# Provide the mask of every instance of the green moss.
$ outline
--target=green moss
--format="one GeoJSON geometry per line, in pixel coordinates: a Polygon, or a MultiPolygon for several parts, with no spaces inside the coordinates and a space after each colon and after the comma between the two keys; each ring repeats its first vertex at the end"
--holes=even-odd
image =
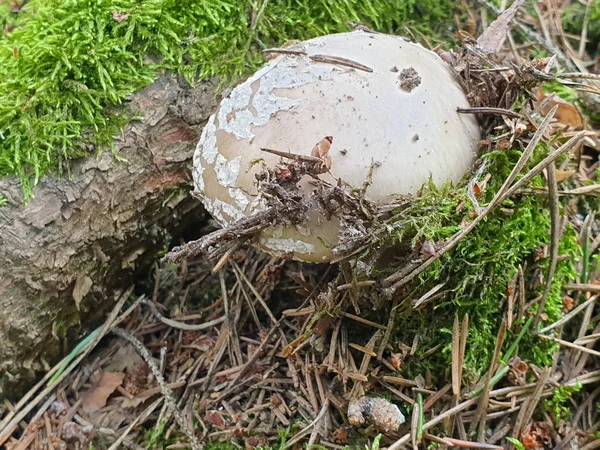
{"type": "MultiPolygon", "coordinates": [[[[21,178],[26,194],[30,195],[32,186],[48,172],[67,173],[70,161],[112,144],[113,136],[119,133],[127,119],[115,113],[114,106],[120,104],[136,91],[152,82],[161,71],[168,70],[185,75],[189,80],[220,76],[225,84],[260,66],[263,61],[261,48],[281,44],[290,39],[303,39],[322,34],[349,30],[348,22],[365,22],[382,31],[403,32],[402,26],[408,24],[418,31],[434,34],[431,28],[449,35],[455,5],[449,0],[424,2],[384,0],[273,0],[266,2],[223,0],[43,0],[32,0],[18,16],[22,26],[0,39],[0,177],[13,174],[21,178]]],[[[5,23],[10,17],[3,3],[0,18],[5,23]]]]}
{"type": "Polygon", "coordinates": [[[545,411],[552,414],[552,415],[557,428],[562,421],[570,419],[571,413],[571,408],[566,404],[573,394],[582,390],[582,385],[579,381],[573,386],[560,386],[556,388],[551,399],[544,400],[543,406],[545,411]]]}
{"type": "Polygon", "coordinates": [[[12,17],[11,10],[10,6],[9,6],[8,2],[0,2],[0,30],[4,30],[6,25],[11,22],[12,17]]]}
{"type": "MultiPolygon", "coordinates": [[[[435,376],[443,376],[451,360],[452,324],[456,315],[461,318],[467,313],[470,318],[464,373],[467,382],[478,378],[489,366],[501,322],[506,313],[506,300],[508,288],[518,271],[519,264],[540,268],[545,274],[549,263],[548,258],[537,260],[536,251],[549,243],[550,216],[547,201],[543,196],[523,196],[507,202],[488,216],[450,252],[442,256],[408,288],[414,290],[410,297],[415,300],[434,286],[443,282],[444,296],[433,301],[434,306],[415,311],[411,305],[402,305],[402,313],[397,317],[394,339],[410,345],[415,336],[419,337],[419,349],[415,355],[406,359],[405,373],[410,376],[430,370],[435,376]],[[421,360],[423,353],[440,344],[442,350],[421,360]]],[[[444,240],[458,231],[463,220],[467,220],[473,208],[465,186],[455,188],[447,186],[439,190],[430,185],[420,198],[407,210],[403,211],[394,225],[392,235],[398,242],[410,239],[412,246],[427,239],[433,242],[444,240]]],[[[545,309],[548,324],[560,318],[562,305],[562,285],[575,278],[574,264],[580,253],[576,232],[568,226],[560,243],[559,253],[571,257],[559,262],[545,309]]],[[[486,173],[493,175],[479,201],[483,207],[493,197],[520,156],[522,151],[493,152],[486,155],[487,163],[486,173]]],[[[533,333],[527,333],[520,346],[520,356],[542,366],[550,363],[555,344],[537,339],[533,333]]],[[[505,340],[506,348],[512,343],[522,324],[515,324],[505,340]]],[[[531,161],[530,166],[547,154],[547,147],[540,145],[531,161]]],[[[527,293],[529,301],[541,293],[543,286],[527,293]]],[[[539,177],[533,180],[532,185],[540,185],[543,180],[539,177]]],[[[528,313],[535,313],[535,308],[528,313]]]]}

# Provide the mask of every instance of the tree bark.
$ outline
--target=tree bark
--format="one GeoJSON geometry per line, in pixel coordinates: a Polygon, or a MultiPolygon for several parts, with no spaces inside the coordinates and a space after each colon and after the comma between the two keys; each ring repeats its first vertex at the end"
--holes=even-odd
{"type": "Polygon", "coordinates": [[[123,290],[131,285],[137,273],[147,270],[169,243],[170,238],[191,223],[202,220],[205,214],[198,202],[190,198],[192,155],[202,127],[216,106],[215,81],[201,83],[193,88],[182,80],[165,75],[132,97],[127,107],[141,118],[130,123],[114,143],[122,161],[107,151],[73,163],[69,180],[54,178],[43,179],[34,189],[34,198],[25,205],[19,180],[9,178],[0,180],[0,191],[8,203],[0,208],[0,350],[0,396],[15,397],[62,356],[71,345],[93,326],[97,326],[123,290]]]}

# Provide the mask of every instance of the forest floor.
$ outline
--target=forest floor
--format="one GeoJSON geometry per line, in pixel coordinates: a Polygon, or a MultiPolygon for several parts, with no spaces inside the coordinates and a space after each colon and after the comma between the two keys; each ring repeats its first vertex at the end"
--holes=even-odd
{"type": "MultiPolygon", "coordinates": [[[[600,85],[596,15],[600,21],[599,2],[575,3],[583,12],[579,28],[561,23],[566,5],[543,1],[520,12],[501,51],[500,77],[516,77],[525,66],[548,76],[545,91],[522,85],[510,104],[500,103],[503,119],[493,116],[484,146],[493,157],[472,182],[455,191],[449,203],[439,199],[441,191],[431,190],[427,202],[410,205],[415,222],[441,220],[429,233],[410,235],[414,259],[378,277],[360,278],[349,264],[309,265],[266,255],[247,245],[235,246],[218,259],[196,256],[179,263],[158,261],[153,272],[125,292],[103,326],[94,332],[16,404],[6,404],[8,413],[0,419],[0,444],[11,450],[40,449],[195,448],[298,448],[309,445],[335,449],[360,448],[581,449],[600,449],[600,310],[596,299],[600,293],[598,200],[599,194],[600,85]],[[419,212],[434,206],[451,212],[448,219],[419,212]]],[[[496,17],[494,6],[479,2],[468,8],[466,23],[458,22],[457,40],[475,35],[496,17]]]]}

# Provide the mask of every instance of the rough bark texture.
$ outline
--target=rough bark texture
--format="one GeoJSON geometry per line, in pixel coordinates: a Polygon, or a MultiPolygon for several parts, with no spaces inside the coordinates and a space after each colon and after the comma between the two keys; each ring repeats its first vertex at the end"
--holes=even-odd
{"type": "Polygon", "coordinates": [[[0,364],[0,396],[14,397],[61,356],[80,337],[80,333],[99,323],[120,292],[130,285],[136,273],[147,268],[169,242],[169,236],[175,234],[192,221],[201,219],[205,213],[199,205],[188,196],[193,151],[203,124],[216,107],[215,82],[203,83],[193,88],[183,81],[164,75],[155,83],[136,94],[128,106],[140,115],[142,119],[132,122],[115,142],[119,154],[125,161],[118,161],[108,150],[98,157],[92,156],[73,165],[71,179],[45,179],[34,188],[35,198],[25,206],[18,179],[0,179],[0,191],[9,202],[0,209],[0,364]]]}

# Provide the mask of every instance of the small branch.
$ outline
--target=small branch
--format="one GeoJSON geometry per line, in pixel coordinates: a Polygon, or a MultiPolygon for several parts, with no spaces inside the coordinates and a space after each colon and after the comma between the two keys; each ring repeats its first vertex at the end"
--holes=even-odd
{"type": "Polygon", "coordinates": [[[300,50],[287,49],[279,48],[269,48],[263,50],[263,53],[287,54],[305,56],[308,54],[304,51],[300,50]]]}
{"type": "Polygon", "coordinates": [[[514,111],[501,108],[487,107],[462,108],[457,107],[457,112],[465,114],[488,114],[501,115],[514,118],[521,118],[522,116],[514,111]]]}
{"type": "Polygon", "coordinates": [[[174,247],[168,254],[163,257],[162,262],[179,262],[183,260],[192,258],[211,248],[228,241],[238,240],[242,238],[248,238],[256,234],[271,225],[276,218],[284,214],[286,210],[294,207],[294,205],[288,205],[286,206],[270,208],[243,219],[224,229],[217,230],[195,241],[189,242],[181,246],[174,247]]]}
{"type": "Polygon", "coordinates": [[[353,68],[367,72],[372,73],[373,69],[367,66],[352,60],[346,58],[334,56],[324,55],[319,54],[308,56],[312,61],[334,64],[353,68]]]}
{"type": "Polygon", "coordinates": [[[600,293],[600,285],[594,284],[568,284],[564,286],[564,290],[571,291],[589,292],[592,293],[600,293]]]}
{"type": "Polygon", "coordinates": [[[164,317],[158,310],[155,304],[149,301],[143,300],[142,303],[150,307],[155,317],[161,322],[173,328],[189,331],[197,331],[206,329],[218,325],[226,320],[225,316],[200,324],[195,325],[183,323],[164,317]]]}
{"type": "Polygon", "coordinates": [[[556,74],[556,78],[570,78],[581,79],[600,80],[600,74],[589,73],[571,72],[567,72],[569,73],[564,73],[556,74]]]}
{"type": "Polygon", "coordinates": [[[189,426],[178,407],[171,391],[167,386],[165,381],[151,354],[142,342],[128,332],[120,328],[113,328],[112,333],[124,339],[133,345],[143,358],[150,368],[152,373],[160,387],[162,393],[166,404],[173,414],[181,429],[185,433],[189,440],[191,445],[194,450],[202,450],[203,446],[199,442],[193,431],[189,426]]]}
{"type": "Polygon", "coordinates": [[[596,301],[599,295],[594,295],[584,302],[575,308],[559,320],[558,321],[547,326],[536,332],[541,334],[563,325],[577,315],[577,314],[588,306],[596,301]]]}

